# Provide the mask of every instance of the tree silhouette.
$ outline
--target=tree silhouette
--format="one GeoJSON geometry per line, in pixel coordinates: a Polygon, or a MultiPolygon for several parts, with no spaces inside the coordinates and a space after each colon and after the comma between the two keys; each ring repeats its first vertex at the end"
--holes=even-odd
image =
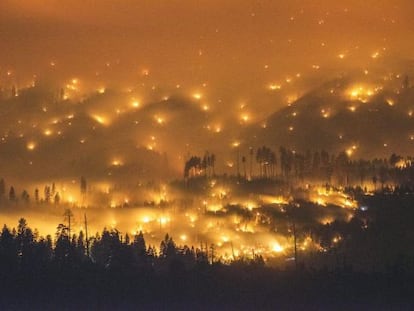
{"type": "Polygon", "coordinates": [[[84,194],[82,195],[86,194],[87,190],[87,184],[86,180],[84,176],[81,176],[80,181],[80,190],[81,194],[84,194]]]}
{"type": "Polygon", "coordinates": [[[0,198],[4,197],[6,193],[6,189],[5,182],[3,178],[1,178],[0,181],[0,198]]]}
{"type": "Polygon", "coordinates": [[[121,254],[121,248],[123,248],[120,238],[120,234],[118,230],[114,229],[108,231],[105,227],[100,238],[96,238],[92,245],[91,250],[91,254],[94,261],[99,265],[108,269],[116,267],[119,267],[122,261],[119,257],[121,254]]]}
{"type": "Polygon", "coordinates": [[[139,233],[135,235],[134,240],[132,245],[138,257],[144,257],[147,253],[146,245],[144,237],[142,231],[139,232],[139,233]]]}
{"type": "Polygon", "coordinates": [[[36,270],[41,271],[46,271],[49,266],[52,260],[53,256],[53,246],[52,239],[50,235],[49,234],[46,238],[40,237],[39,241],[38,241],[35,249],[35,253],[32,260],[33,260],[33,265],[36,270]]]}
{"type": "Polygon", "coordinates": [[[11,89],[11,95],[12,97],[16,97],[18,93],[17,94],[17,89],[15,85],[13,85],[11,89]]]}
{"type": "Polygon", "coordinates": [[[201,163],[201,168],[204,172],[204,176],[207,177],[208,173],[209,159],[209,157],[208,152],[206,152],[203,157],[201,163]]]}
{"type": "Polygon", "coordinates": [[[253,159],[254,151],[253,147],[249,147],[250,164],[249,174],[249,178],[252,179],[253,175],[252,177],[253,171],[252,171],[253,169],[253,159]]]}
{"type": "Polygon", "coordinates": [[[276,173],[277,159],[275,152],[271,151],[270,152],[269,156],[268,154],[269,160],[269,162],[271,171],[270,173],[272,178],[274,178],[276,177],[276,173]]]}
{"type": "Polygon", "coordinates": [[[54,197],[54,202],[57,206],[60,202],[60,197],[59,192],[57,192],[54,197]]]}
{"type": "Polygon", "coordinates": [[[72,244],[74,248],[74,253],[75,259],[77,262],[81,262],[86,260],[88,258],[87,253],[87,244],[85,240],[85,236],[82,230],[79,232],[79,236],[78,236],[76,241],[74,241],[75,239],[75,237],[72,239],[73,241],[72,244]]]}
{"type": "Polygon", "coordinates": [[[256,161],[259,165],[259,174],[260,178],[263,178],[264,174],[264,170],[263,165],[264,157],[262,148],[258,148],[256,152],[256,161]]]}
{"type": "Polygon", "coordinates": [[[73,254],[68,227],[63,224],[59,224],[56,230],[56,244],[54,252],[54,258],[59,267],[68,269],[73,259],[73,254]]]}
{"type": "Polygon", "coordinates": [[[12,232],[5,224],[1,232],[0,241],[0,271],[4,271],[8,270],[9,272],[17,270],[17,260],[18,256],[17,247],[14,234],[12,232]]]}
{"type": "Polygon", "coordinates": [[[280,164],[282,175],[286,180],[288,180],[293,166],[294,158],[293,153],[292,151],[287,149],[282,146],[279,150],[280,154],[280,164]]]}
{"type": "Polygon", "coordinates": [[[204,175],[206,176],[210,176],[210,177],[215,175],[214,169],[215,161],[215,155],[213,154],[211,154],[207,151],[206,151],[201,162],[201,169],[205,170],[204,171],[204,175]]]}
{"type": "Polygon", "coordinates": [[[216,158],[215,154],[211,154],[210,157],[210,163],[212,170],[212,175],[214,178],[215,174],[215,166],[216,158]]]}
{"type": "Polygon", "coordinates": [[[242,162],[244,175],[244,179],[248,178],[247,177],[246,166],[246,157],[244,156],[242,156],[242,160],[241,158],[242,162]]]}
{"type": "Polygon", "coordinates": [[[395,167],[397,163],[403,159],[403,157],[395,154],[394,152],[390,157],[389,160],[389,165],[390,163],[391,167],[395,167]]]}
{"type": "Polygon", "coordinates": [[[46,203],[49,203],[50,201],[51,192],[50,194],[50,188],[49,186],[45,186],[44,191],[44,199],[46,203]]]}
{"type": "Polygon", "coordinates": [[[68,224],[66,228],[67,228],[68,232],[68,235],[70,238],[71,234],[71,230],[72,220],[73,214],[70,208],[66,208],[63,215],[64,216],[64,220],[66,220],[68,224]]]}
{"type": "Polygon", "coordinates": [[[303,181],[305,166],[305,160],[304,156],[298,153],[295,153],[294,158],[294,169],[296,178],[297,178],[303,181]]]}
{"type": "Polygon", "coordinates": [[[84,176],[81,176],[80,180],[80,184],[81,202],[81,206],[84,206],[86,204],[87,186],[87,182],[84,176]]]}
{"type": "Polygon", "coordinates": [[[9,200],[12,201],[16,201],[16,197],[15,190],[13,186],[11,186],[9,192],[9,200]]]}
{"type": "Polygon", "coordinates": [[[340,152],[336,158],[335,163],[335,167],[338,177],[338,179],[340,184],[348,186],[349,182],[350,161],[348,155],[344,152],[340,152]]]}
{"type": "Polygon", "coordinates": [[[372,178],[372,181],[374,185],[374,189],[376,192],[377,187],[377,183],[378,179],[376,175],[375,174],[372,178]]]}
{"type": "Polygon", "coordinates": [[[362,188],[364,184],[364,180],[366,176],[368,169],[368,165],[367,161],[365,161],[361,159],[361,160],[358,161],[357,168],[360,181],[360,185],[362,188]]]}
{"type": "Polygon", "coordinates": [[[147,250],[145,240],[142,231],[139,232],[139,233],[134,236],[134,240],[131,246],[133,254],[137,267],[141,269],[146,268],[149,261],[149,250],[147,253],[147,250]]]}
{"type": "Polygon", "coordinates": [[[21,195],[21,199],[22,197],[23,202],[28,203],[29,203],[30,199],[30,197],[27,191],[25,190],[24,189],[21,195]]]}
{"type": "Polygon", "coordinates": [[[38,204],[40,199],[39,198],[39,192],[38,188],[36,188],[34,194],[36,204],[37,202],[38,204]]]}
{"type": "Polygon", "coordinates": [[[312,165],[313,172],[314,171],[319,171],[320,167],[321,160],[319,152],[316,151],[313,156],[312,165]]]}
{"type": "Polygon", "coordinates": [[[387,167],[381,166],[379,170],[379,182],[380,180],[382,190],[383,190],[386,182],[387,182],[388,178],[388,172],[386,168],[387,167]]]}
{"type": "Polygon", "coordinates": [[[404,78],[402,86],[402,88],[406,90],[410,88],[410,83],[408,75],[407,74],[404,78]]]}
{"type": "Polygon", "coordinates": [[[160,258],[170,258],[175,256],[176,254],[176,247],[175,243],[171,237],[167,234],[166,235],[163,241],[161,242],[160,247],[160,258]]]}
{"type": "Polygon", "coordinates": [[[260,176],[261,178],[265,178],[274,177],[275,173],[275,167],[277,163],[276,156],[276,154],[269,148],[265,146],[261,146],[263,147],[257,149],[256,156],[256,161],[258,162],[259,166],[260,176]]]}
{"type": "Polygon", "coordinates": [[[34,251],[34,236],[33,231],[29,228],[25,219],[21,218],[18,222],[16,241],[17,248],[17,252],[21,262],[21,265],[25,267],[29,267],[33,259],[34,251]]]}
{"type": "Polygon", "coordinates": [[[184,172],[184,177],[186,178],[191,177],[191,175],[195,176],[199,174],[200,172],[202,162],[200,157],[194,156],[193,156],[185,163],[184,172]],[[193,174],[190,173],[192,172],[193,174]]]}

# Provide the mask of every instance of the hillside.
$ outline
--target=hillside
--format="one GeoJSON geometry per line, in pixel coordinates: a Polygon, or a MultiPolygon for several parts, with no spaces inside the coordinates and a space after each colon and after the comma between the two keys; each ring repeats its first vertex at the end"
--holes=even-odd
{"type": "Polygon", "coordinates": [[[322,149],[333,151],[345,151],[357,157],[371,157],[388,156],[393,152],[404,154],[411,154],[414,143],[414,89],[407,86],[395,88],[373,84],[355,84],[344,79],[337,79],[309,92],[290,105],[277,111],[261,122],[250,127],[242,134],[248,144],[258,146],[262,145],[275,146],[283,145],[293,149],[303,151],[309,149],[313,150],[322,149]]]}

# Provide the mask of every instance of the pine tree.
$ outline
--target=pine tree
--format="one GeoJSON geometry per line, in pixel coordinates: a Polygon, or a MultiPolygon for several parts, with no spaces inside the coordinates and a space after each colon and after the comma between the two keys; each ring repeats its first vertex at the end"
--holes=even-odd
{"type": "Polygon", "coordinates": [[[9,199],[10,201],[14,201],[16,200],[16,196],[15,191],[13,186],[10,187],[9,195],[9,199]]]}
{"type": "Polygon", "coordinates": [[[4,179],[2,179],[4,178],[0,179],[0,198],[5,196],[6,192],[6,188],[4,179]]]}

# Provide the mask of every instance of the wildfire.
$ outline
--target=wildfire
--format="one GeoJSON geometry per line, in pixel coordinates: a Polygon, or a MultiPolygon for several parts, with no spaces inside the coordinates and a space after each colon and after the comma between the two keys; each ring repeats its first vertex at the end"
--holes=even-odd
{"type": "Polygon", "coordinates": [[[280,253],[284,251],[284,249],[278,242],[274,242],[271,248],[273,252],[280,253]]]}
{"type": "Polygon", "coordinates": [[[100,115],[95,114],[90,116],[97,122],[102,125],[107,125],[108,123],[107,117],[106,119],[105,117],[100,115]]]}
{"type": "Polygon", "coordinates": [[[370,98],[374,95],[380,90],[383,88],[379,87],[372,87],[365,85],[356,85],[349,88],[346,92],[347,96],[352,100],[357,100],[364,103],[368,102],[370,98]]]}
{"type": "Polygon", "coordinates": [[[197,100],[201,100],[203,96],[201,93],[196,92],[196,93],[193,94],[192,97],[197,100]]]}
{"type": "Polygon", "coordinates": [[[27,149],[31,151],[35,149],[36,147],[36,143],[34,142],[28,142],[26,146],[27,149]]]}

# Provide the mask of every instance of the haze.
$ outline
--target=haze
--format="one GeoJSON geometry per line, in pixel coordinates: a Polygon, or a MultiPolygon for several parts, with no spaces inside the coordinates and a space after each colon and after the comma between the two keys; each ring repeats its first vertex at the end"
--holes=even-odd
{"type": "Polygon", "coordinates": [[[412,19],[414,14],[412,1],[322,1],[111,1],[107,0],[101,1],[15,1],[3,0],[0,5],[0,63],[2,73],[11,70],[17,72],[16,80],[21,84],[35,73],[38,79],[45,76],[50,77],[50,62],[57,64],[53,69],[54,77],[69,78],[75,75],[86,79],[124,87],[129,87],[140,80],[143,70],[148,71],[151,77],[149,88],[154,85],[169,90],[179,85],[182,92],[193,92],[204,84],[212,103],[222,99],[227,107],[235,107],[242,101],[247,101],[257,108],[257,112],[272,111],[283,103],[285,94],[278,100],[269,97],[267,86],[272,83],[281,83],[300,72],[301,78],[291,82],[302,91],[321,82],[321,72],[333,74],[354,68],[366,67],[373,64],[372,55],[377,52],[382,59],[374,62],[411,59],[414,39],[412,19]]]}

